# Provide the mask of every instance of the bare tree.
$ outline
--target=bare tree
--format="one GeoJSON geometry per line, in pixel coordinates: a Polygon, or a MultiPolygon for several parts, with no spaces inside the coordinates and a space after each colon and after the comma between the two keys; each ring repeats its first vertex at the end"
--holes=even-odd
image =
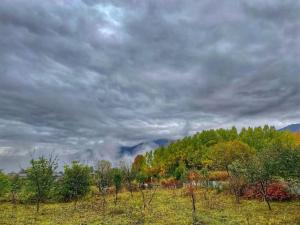
{"type": "Polygon", "coordinates": [[[107,193],[107,190],[112,183],[112,166],[111,162],[104,160],[102,160],[97,163],[97,167],[95,173],[95,177],[96,185],[98,188],[99,192],[101,195],[103,200],[103,204],[107,203],[105,197],[107,193]]]}
{"type": "Polygon", "coordinates": [[[133,187],[132,183],[135,178],[135,173],[131,168],[130,164],[125,162],[126,161],[121,161],[120,163],[120,167],[123,173],[123,178],[127,187],[127,188],[130,192],[132,198],[133,196],[133,187]]]}

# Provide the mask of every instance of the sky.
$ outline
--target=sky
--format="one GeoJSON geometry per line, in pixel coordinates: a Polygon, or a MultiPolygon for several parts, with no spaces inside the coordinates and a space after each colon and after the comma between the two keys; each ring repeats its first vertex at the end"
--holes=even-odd
{"type": "Polygon", "coordinates": [[[37,154],[58,154],[63,163],[86,154],[96,159],[119,160],[119,147],[162,138],[177,139],[204,129],[250,126],[269,124],[279,128],[291,123],[300,122],[300,1],[290,0],[248,0],[200,0],[144,0],[109,1],[83,0],[0,0],[0,168],[9,171],[26,167],[29,158],[37,154]]]}

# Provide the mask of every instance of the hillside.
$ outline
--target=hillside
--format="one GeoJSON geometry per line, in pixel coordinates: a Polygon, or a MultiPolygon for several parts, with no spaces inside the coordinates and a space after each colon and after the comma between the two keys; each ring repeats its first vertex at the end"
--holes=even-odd
{"type": "Polygon", "coordinates": [[[295,123],[297,124],[291,124],[287,126],[280,129],[279,130],[279,131],[283,131],[287,130],[292,132],[296,132],[300,131],[300,123],[295,123]]]}
{"type": "Polygon", "coordinates": [[[170,144],[171,140],[167,139],[158,139],[151,141],[147,142],[143,142],[133,146],[121,146],[120,149],[120,154],[121,156],[126,155],[135,156],[133,155],[144,153],[160,147],[164,147],[170,144]]]}

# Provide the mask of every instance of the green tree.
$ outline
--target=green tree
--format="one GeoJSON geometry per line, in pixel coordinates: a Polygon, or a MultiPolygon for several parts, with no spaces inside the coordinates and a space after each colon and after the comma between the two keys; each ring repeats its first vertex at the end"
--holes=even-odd
{"type": "Polygon", "coordinates": [[[52,156],[48,159],[43,156],[42,156],[37,159],[32,159],[30,162],[31,166],[26,170],[27,178],[30,190],[31,191],[33,192],[36,203],[36,209],[38,213],[40,207],[40,203],[48,199],[49,197],[50,192],[53,187],[55,179],[54,174],[55,171],[57,167],[57,163],[56,158],[53,158],[52,156]]]}
{"type": "Polygon", "coordinates": [[[187,177],[188,171],[184,163],[180,163],[180,164],[175,170],[175,178],[178,180],[182,181],[182,182],[186,181],[187,177]]]}
{"type": "Polygon", "coordinates": [[[117,168],[113,168],[112,173],[112,177],[115,190],[115,205],[117,204],[118,198],[118,194],[121,188],[122,184],[122,173],[121,169],[117,168]]]}
{"type": "Polygon", "coordinates": [[[8,194],[10,184],[9,181],[9,180],[8,176],[1,171],[0,172],[0,197],[4,196],[7,192],[8,194]]]}
{"type": "Polygon", "coordinates": [[[278,175],[287,180],[291,179],[295,179],[299,181],[300,181],[300,149],[299,147],[297,148],[293,148],[281,149],[277,154],[278,161],[277,167],[278,175]]]}
{"type": "Polygon", "coordinates": [[[75,202],[75,207],[76,209],[76,204],[78,200],[86,196],[90,189],[91,179],[91,169],[89,166],[81,164],[77,161],[73,161],[71,165],[71,166],[66,165],[64,168],[64,176],[62,182],[62,195],[65,200],[74,200],[75,202]]]}
{"type": "Polygon", "coordinates": [[[257,185],[258,185],[258,189],[263,198],[263,199],[267,204],[270,211],[271,209],[270,201],[269,199],[268,192],[268,188],[270,184],[278,174],[278,161],[277,152],[272,149],[268,149],[258,153],[258,154],[254,156],[247,161],[243,161],[244,167],[243,165],[245,172],[245,176],[250,184],[257,185]]]}

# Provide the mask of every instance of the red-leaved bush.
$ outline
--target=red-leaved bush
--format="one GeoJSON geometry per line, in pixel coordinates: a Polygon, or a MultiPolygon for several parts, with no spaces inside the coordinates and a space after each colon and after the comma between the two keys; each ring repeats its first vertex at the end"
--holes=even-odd
{"type": "MultiPolygon", "coordinates": [[[[286,184],[277,182],[279,183],[273,183],[268,186],[267,191],[267,196],[269,200],[274,201],[284,201],[291,200],[293,197],[293,195],[289,193],[286,184]]],[[[243,197],[244,197],[248,199],[262,199],[263,197],[260,191],[260,187],[259,184],[255,184],[257,185],[253,185],[246,188],[243,197]]]]}

